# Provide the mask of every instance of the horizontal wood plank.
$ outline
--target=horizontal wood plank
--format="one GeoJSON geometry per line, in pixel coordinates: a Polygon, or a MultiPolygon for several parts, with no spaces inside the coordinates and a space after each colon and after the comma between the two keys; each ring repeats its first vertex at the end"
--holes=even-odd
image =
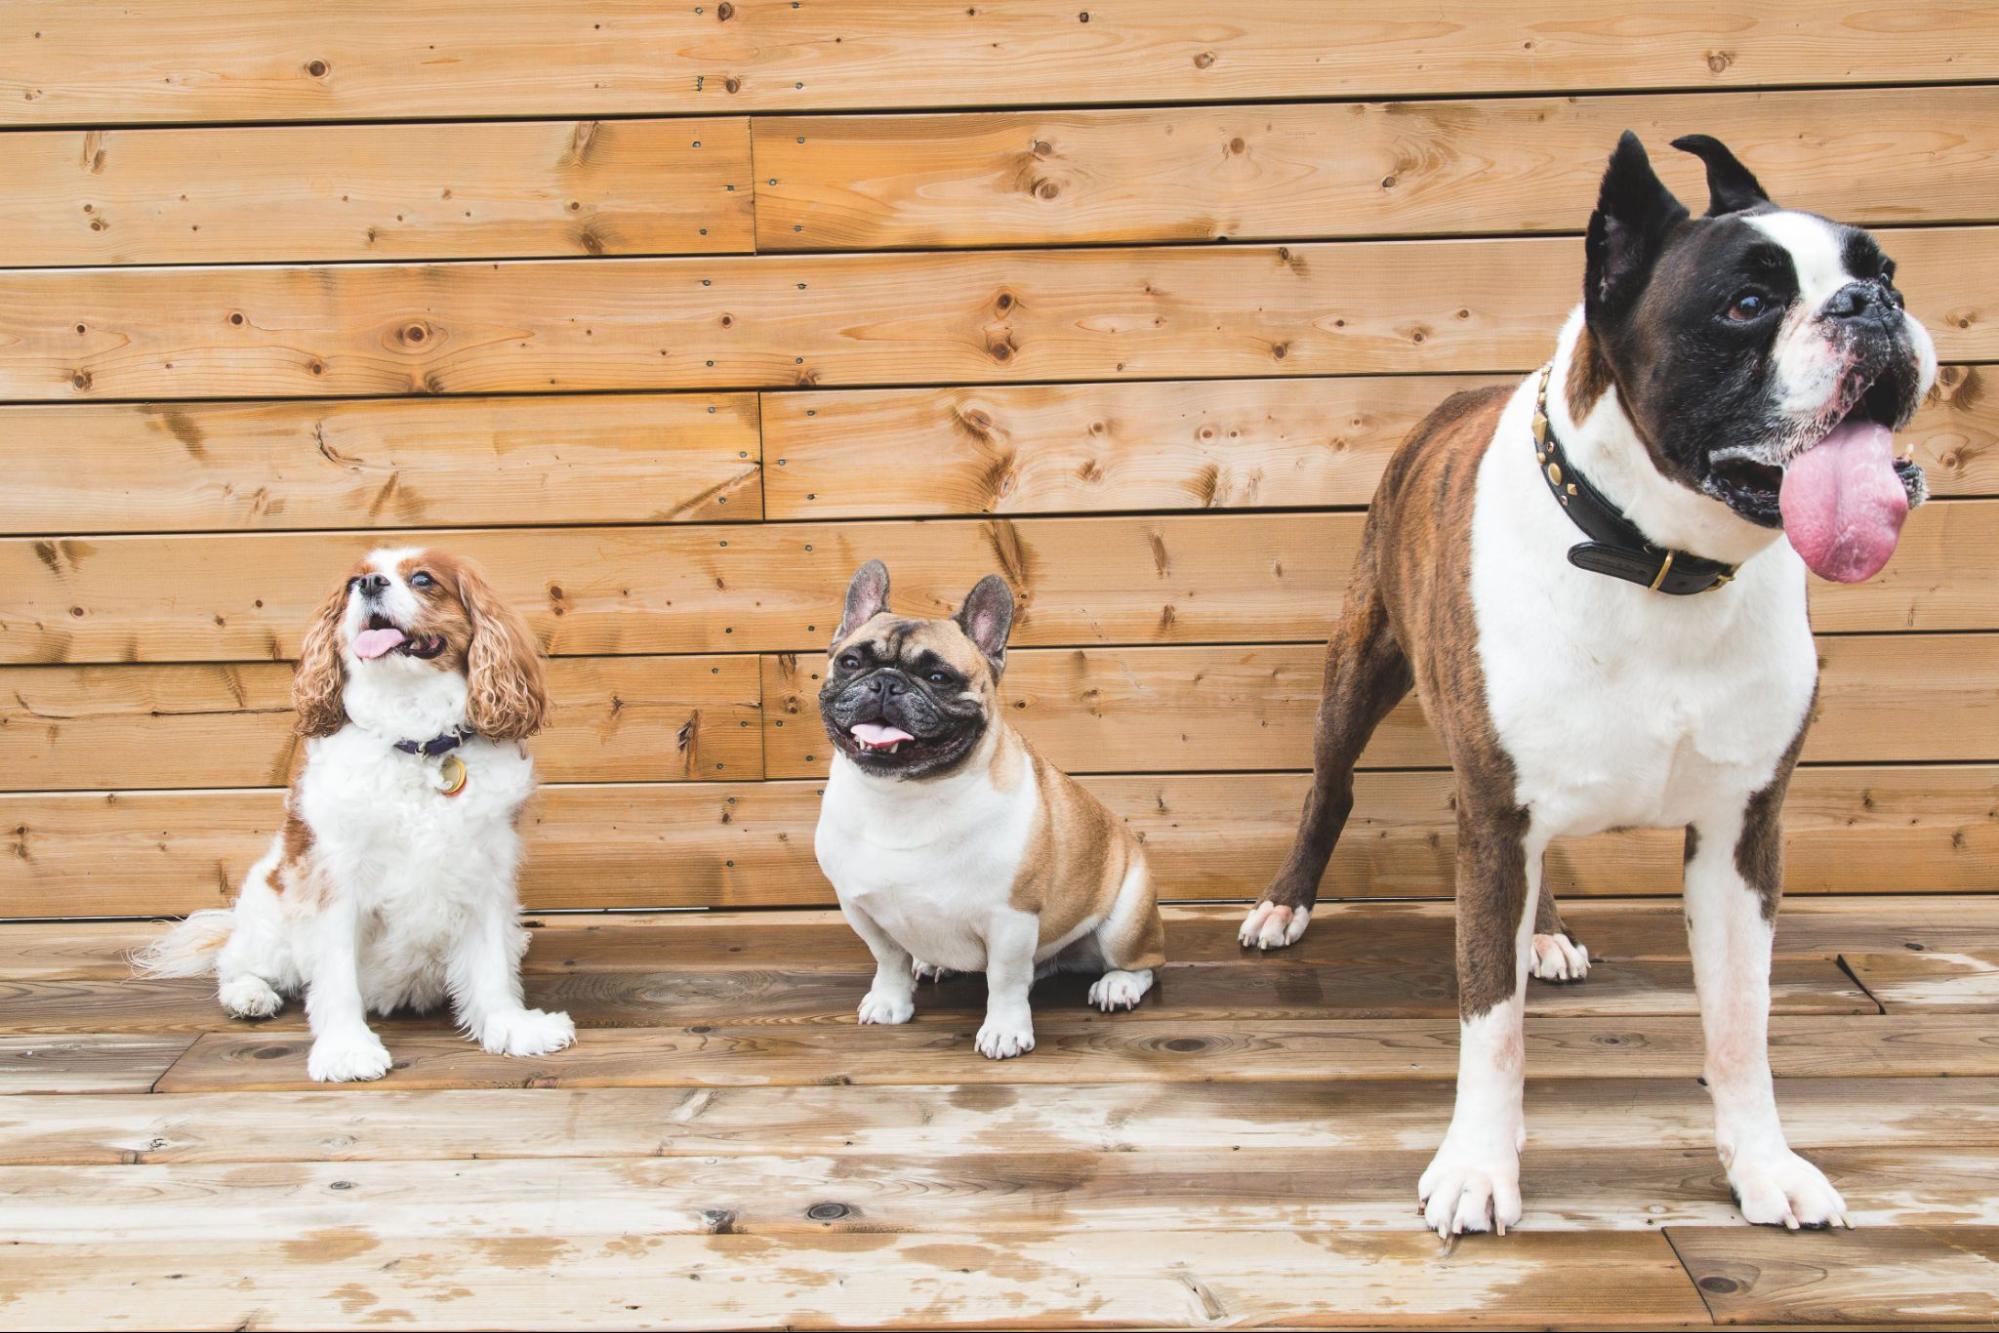
{"type": "Polygon", "coordinates": [[[276,262],[746,252],[753,249],[751,152],[747,119],[707,119],[316,126],[296,128],[65,131],[0,135],[0,174],[10,181],[0,217],[11,243],[6,262],[18,266],[276,262]]]}
{"type": "Polygon", "coordinates": [[[1886,12],[1864,1],[1747,0],[1665,17],[1639,4],[1546,0],[1497,8],[1457,0],[1417,15],[1388,16],[1290,0],[1217,19],[1203,0],[1103,0],[1082,11],[1070,0],[910,7],[871,0],[735,0],[727,9],[612,0],[581,12],[527,0],[436,0],[394,10],[351,10],[296,0],[271,0],[217,11],[189,3],[149,8],[142,23],[112,0],[37,0],[8,8],[0,40],[15,55],[0,86],[5,121],[20,124],[546,115],[679,114],[725,111],[1059,104],[1602,89],[1718,88],[1987,79],[1999,76],[1999,26],[1981,9],[1924,2],[1886,12]]]}
{"type": "Polygon", "coordinates": [[[1904,948],[1892,951],[1849,952],[1841,957],[1845,966],[1889,1012],[1944,1010],[1989,1012],[1999,1010],[1999,950],[1946,951],[1904,948]]]}
{"type": "MultiPolygon", "coordinates": [[[[1361,377],[1322,380],[1276,379],[791,392],[762,396],[762,422],[769,461],[763,484],[770,518],[789,519],[1366,505],[1390,454],[1425,415],[1456,390],[1506,382],[1499,377],[1361,377]],[[924,460],[921,469],[901,466],[913,456],[924,460]]],[[[1947,366],[1940,371],[1939,389],[1897,439],[1922,463],[1935,496],[1999,494],[1999,401],[1984,391],[1985,367],[1947,366]]]]}
{"type": "Polygon", "coordinates": [[[68,534],[346,528],[466,524],[729,522],[762,518],[758,414],[754,396],[696,394],[306,402],[0,406],[0,431],[9,441],[10,485],[0,492],[0,532],[68,534]]]}
{"type": "MultiPolygon", "coordinates": [[[[0,668],[0,789],[271,786],[286,784],[304,754],[291,705],[292,668],[280,662],[128,668],[0,668]]],[[[758,662],[749,656],[562,659],[550,666],[551,723],[530,745],[542,780],[568,782],[751,779],[762,775],[758,662]]]]}
{"type": "MultiPolygon", "coordinates": [[[[1166,1025],[1046,1011],[1035,1019],[1036,1049],[1029,1058],[990,1062],[972,1047],[979,1018],[869,1030],[858,1041],[850,1028],[704,1024],[689,1028],[625,1028],[588,1031],[567,1052],[521,1060],[486,1054],[454,1033],[397,1034],[394,1068],[383,1079],[348,1091],[500,1086],[734,1086],[823,1082],[832,1070],[855,1085],[896,1086],[930,1082],[983,1083],[1282,1081],[1315,1077],[1337,1068],[1346,1079],[1456,1078],[1459,1023],[1454,1019],[1324,1020],[1166,1025]]],[[[1999,1075],[1999,1049],[1988,1014],[1924,1014],[1878,1017],[1781,1015],[1771,1021],[1771,1059],[1777,1077],[1919,1078],[1999,1075]]],[[[1526,1022],[1527,1064],[1537,1078],[1698,1076],[1703,1065],[1700,1020],[1690,1016],[1641,1019],[1537,1018],[1526,1022]]],[[[198,1038],[155,1085],[160,1093],[304,1088],[308,1037],[291,1033],[208,1033],[198,1038]]]]}
{"type": "Polygon", "coordinates": [[[1864,225],[1991,219],[1999,214],[1999,93],[1987,86],[1678,96],[1236,106],[940,115],[764,118],[754,124],[758,169],[769,181],[757,199],[757,248],[767,251],[1319,238],[1476,232],[1577,232],[1590,217],[1608,153],[1628,127],[1652,146],[1663,180],[1692,205],[1707,200],[1703,167],[1666,146],[1693,126],[1724,141],[1785,205],[1864,225]]]}
{"type": "Polygon", "coordinates": [[[155,1328],[345,1326],[374,1312],[395,1321],[436,1310],[450,1324],[619,1329],[665,1323],[701,1328],[936,1327],[964,1311],[1005,1312],[1000,1322],[1038,1327],[1210,1327],[1225,1317],[1249,1325],[1374,1323],[1391,1307],[1396,1322],[1455,1328],[1512,1300],[1528,1303],[1540,1324],[1575,1318],[1608,1327],[1687,1327],[1707,1319],[1699,1298],[1662,1233],[1627,1232],[1593,1236],[1521,1233],[1512,1244],[1441,1255],[1435,1236],[1332,1231],[1150,1233],[1107,1229],[1091,1235],[955,1233],[805,1235],[788,1244],[761,1235],[654,1235],[643,1214],[599,1217],[591,1233],[378,1239],[364,1230],[328,1228],[319,1234],[222,1242],[162,1241],[136,1254],[116,1241],[17,1242],[0,1284],[11,1318],[30,1326],[103,1323],[139,1307],[155,1328]]]}
{"type": "MultiPolygon", "coordinates": [[[[811,853],[820,787],[809,782],[722,783],[546,787],[527,808],[522,894],[532,909],[826,905],[834,901],[811,853]]],[[[0,916],[166,914],[225,905],[277,826],[282,793],[245,790],[14,794],[0,799],[0,916]]],[[[1981,892],[1999,880],[1999,768],[1981,765],[1805,768],[1794,779],[1786,803],[1786,884],[1792,899],[1842,892],[1981,892]]],[[[1089,777],[1085,783],[1144,838],[1164,899],[1248,898],[1266,886],[1288,850],[1308,781],[1303,774],[1185,774],[1089,777]]],[[[1356,785],[1356,809],[1323,883],[1328,899],[1451,894],[1456,830],[1449,772],[1369,772],[1356,785]]],[[[1636,830],[1557,842],[1545,860],[1547,880],[1559,894],[1679,894],[1683,840],[1678,830],[1636,830]]],[[[1665,938],[1683,950],[1684,932],[1675,916],[1665,938]]],[[[59,952],[48,961],[55,975],[71,975],[59,952]]]]}
{"type": "Polygon", "coordinates": [[[62,1093],[145,1093],[190,1044],[187,1035],[110,1033],[100,1034],[0,1036],[0,1095],[62,1093]]]}
{"type": "MultiPolygon", "coordinates": [[[[1398,959],[1328,965],[1294,957],[1272,967],[1252,955],[1235,964],[1166,965],[1142,1005],[1118,1020],[1169,1023],[1456,1015],[1457,988],[1450,948],[1437,946],[1420,962],[1398,959]]],[[[528,1004],[569,1014],[579,1027],[606,1029],[718,1022],[776,1026],[850,1026],[873,973],[857,960],[850,971],[741,969],[534,972],[527,981],[528,1004]]],[[[245,1031],[217,1005],[212,979],[0,982],[0,1033],[245,1031]]],[[[1584,985],[1536,985],[1529,989],[1527,1012],[1532,1015],[1626,1017],[1698,1013],[1686,963],[1636,960],[1598,962],[1584,985]]],[[[1778,959],[1771,978],[1772,1013],[1878,1014],[1881,1007],[1829,958],[1778,959]]],[[[961,1025],[984,1014],[987,992],[982,977],[960,976],[920,988],[917,1023],[961,1025]]],[[[1047,979],[1033,989],[1035,1011],[1058,1014],[1086,1009],[1091,978],[1079,974],[1047,979]]],[[[379,1025],[384,1033],[435,1033],[451,1026],[442,1014],[393,1016],[379,1025]]],[[[302,1006],[294,1002],[254,1027],[257,1032],[298,1032],[307,1026],[302,1006]]]]}
{"type": "MultiPolygon", "coordinates": [[[[1446,1082],[1367,1082],[1021,1085],[1010,1088],[911,1086],[893,1096],[831,1084],[785,1087],[436,1090],[332,1099],[315,1092],[238,1092],[161,1097],[107,1094],[21,1098],[0,1102],[0,1166],[404,1161],[611,1156],[673,1158],[754,1155],[776,1144],[814,1158],[959,1152],[970,1141],[993,1153],[1097,1153],[1138,1158],[1157,1152],[1202,1152],[1220,1160],[1239,1152],[1277,1150],[1296,1153],[1417,1148],[1434,1143],[1451,1116],[1452,1090],[1446,1082]],[[504,1144],[466,1136],[466,1125],[480,1121],[508,1126],[504,1144]]],[[[1788,1140],[1802,1152],[1846,1147],[1915,1149],[1938,1143],[1989,1148],[1999,1143],[1999,1082],[1935,1078],[1915,1087],[1903,1080],[1786,1079],[1780,1098],[1788,1140]]],[[[1528,1082],[1524,1104],[1535,1150],[1663,1148],[1712,1152],[1713,1110],[1707,1091],[1689,1079],[1601,1079],[1528,1082]]]]}
{"type": "MultiPolygon", "coordinates": [[[[1052,764],[1072,772],[1310,768],[1313,723],[1320,700],[1324,652],[1308,645],[1258,647],[1026,650],[1010,653],[1001,695],[1004,715],[1052,764]]],[[[1973,635],[1823,636],[1818,709],[1801,757],[1807,762],[1999,759],[1999,696],[1990,687],[1999,674],[1999,636],[1973,635]],[[1940,716],[1953,719],[1949,728],[1929,724],[1940,716]]],[[[815,776],[828,770],[831,755],[817,703],[825,668],[819,656],[771,655],[763,658],[767,772],[774,777],[815,776]]],[[[1444,766],[1449,760],[1412,695],[1387,716],[1361,757],[1362,768],[1444,766]]]]}
{"type": "MultiPolygon", "coordinates": [[[[1573,237],[1150,248],[428,264],[0,271],[0,399],[53,401],[857,385],[1382,373],[1523,371],[1540,361],[1580,292],[1581,242],[1573,237]]],[[[1899,282],[1945,361],[1999,360],[1999,323],[1983,294],[1999,286],[1993,233],[1980,228],[1945,227],[1881,233],[1900,266],[1899,282]]]]}
{"type": "Polygon", "coordinates": [[[1999,1314],[1999,1228],[1960,1225],[1926,1227],[1907,1225],[1898,1228],[1794,1236],[1762,1228],[1676,1227],[1666,1233],[1719,1323],[1729,1324],[1854,1324],[1879,1326],[1895,1320],[1934,1328],[1962,1322],[1988,1326],[1999,1314]]]}
{"type": "MultiPolygon", "coordinates": [[[[375,535],[284,533],[0,539],[0,663],[241,661],[290,658],[338,571],[383,541],[436,545],[478,560],[556,655],[824,650],[851,573],[867,559],[882,558],[892,568],[895,604],[907,614],[950,615],[980,573],[1000,571],[1017,592],[1014,646],[1324,641],[1336,618],[1365,519],[1357,512],[759,525],[420,531],[375,535]]],[[[1811,583],[1813,622],[1819,631],[1976,629],[1999,626],[1999,583],[1982,576],[1984,555],[1999,541],[1999,501],[1940,501],[1913,512],[1895,561],[1865,584],[1811,583]]]]}

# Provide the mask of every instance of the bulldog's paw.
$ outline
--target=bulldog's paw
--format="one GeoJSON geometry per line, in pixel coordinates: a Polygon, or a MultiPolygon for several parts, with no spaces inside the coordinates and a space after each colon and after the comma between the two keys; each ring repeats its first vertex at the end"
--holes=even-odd
{"type": "Polygon", "coordinates": [[[495,1014],[486,1019],[479,1036],[482,1049],[488,1053],[519,1057],[537,1056],[558,1052],[574,1043],[575,1027],[567,1013],[524,1009],[495,1014]]]}
{"type": "Polygon", "coordinates": [[[391,1067],[391,1056],[378,1037],[370,1031],[364,1029],[354,1032],[331,1033],[315,1039],[308,1056],[308,1075],[315,1082],[370,1081],[382,1077],[391,1067]]]}
{"type": "Polygon", "coordinates": [[[223,1008],[234,1017],[253,1020],[269,1018],[277,1013],[282,1006],[282,996],[263,978],[250,974],[243,974],[221,983],[218,989],[218,997],[223,1008]]]}
{"type": "Polygon", "coordinates": [[[1034,1049],[1035,1041],[1030,1018],[1013,1019],[989,1016],[976,1035],[975,1044],[980,1053],[992,1059],[1001,1060],[1016,1057],[1034,1049]]]}
{"type": "Polygon", "coordinates": [[[914,1014],[913,998],[905,993],[874,988],[865,995],[858,1008],[858,1021],[862,1024],[898,1025],[909,1022],[914,1014]]]}
{"type": "Polygon", "coordinates": [[[942,982],[959,974],[952,970],[916,959],[912,959],[912,976],[916,982],[942,982]]]}
{"type": "Polygon", "coordinates": [[[1500,1235],[1519,1222],[1522,1214],[1518,1151],[1495,1139],[1466,1144],[1448,1136],[1419,1180],[1419,1201],[1427,1227],[1443,1239],[1453,1235],[1497,1230],[1500,1235]]]}
{"type": "Polygon", "coordinates": [[[1788,1148],[1757,1155],[1738,1153],[1728,1169],[1728,1179],[1744,1218],[1755,1225],[1783,1226],[1791,1230],[1839,1227],[1853,1228],[1842,1197],[1817,1167],[1788,1148]]]}
{"type": "Polygon", "coordinates": [[[1106,973],[1090,988],[1087,1002],[1107,1013],[1117,1009],[1129,1010],[1136,1007],[1152,985],[1153,975],[1150,969],[1136,971],[1113,970],[1106,973]]]}
{"type": "Polygon", "coordinates": [[[1304,934],[1308,925],[1312,909],[1308,907],[1291,908],[1265,900],[1258,903],[1251,908],[1239,933],[1239,943],[1246,948],[1254,947],[1263,950],[1286,947],[1297,942],[1304,934]]]}
{"type": "Polygon", "coordinates": [[[1586,978],[1591,963],[1587,948],[1574,942],[1564,933],[1534,935],[1532,944],[1533,958],[1530,974],[1541,980],[1557,983],[1579,982],[1586,978]]]}

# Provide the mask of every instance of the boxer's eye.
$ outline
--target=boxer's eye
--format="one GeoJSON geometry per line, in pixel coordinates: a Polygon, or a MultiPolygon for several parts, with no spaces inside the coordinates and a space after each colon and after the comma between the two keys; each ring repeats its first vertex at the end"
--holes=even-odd
{"type": "Polygon", "coordinates": [[[1738,322],[1752,322],[1766,313],[1769,307],[1769,301],[1760,292],[1746,291],[1737,294],[1732,300],[1726,314],[1730,320],[1738,322]]]}

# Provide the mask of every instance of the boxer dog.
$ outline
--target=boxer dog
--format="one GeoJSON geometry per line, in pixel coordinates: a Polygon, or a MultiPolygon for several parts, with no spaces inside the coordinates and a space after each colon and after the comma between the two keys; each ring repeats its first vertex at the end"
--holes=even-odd
{"type": "Polygon", "coordinates": [[[1628,826],[1685,828],[1685,904],[1721,1158],[1743,1214],[1753,1223],[1816,1227],[1847,1222],[1840,1193],[1788,1145],[1776,1110],[1766,1045],[1772,929],[1781,883],[1780,809],[1814,703],[1818,665],[1808,620],[1805,571],[1849,583],[1870,577],[1889,559],[1908,509],[1926,496],[1921,472],[1891,447],[1936,376],[1933,343],[1896,291],[1894,264],[1865,231],[1773,205],[1753,175],[1717,140],[1693,135],[1674,144],[1704,160],[1711,202],[1694,218],[1657,178],[1638,138],[1626,132],[1611,157],[1587,231],[1584,300],[1560,333],[1551,360],[1516,386],[1456,394],[1432,413],[1391,458],[1376,495],[1328,658],[1315,741],[1315,778],[1291,855],[1240,931],[1244,946],[1281,947],[1304,933],[1320,877],[1351,808],[1352,769],[1374,727],[1413,686],[1456,771],[1457,941],[1462,1047],[1454,1118],[1418,1189],[1426,1222],[1442,1236],[1518,1222],[1526,978],[1580,979],[1589,965],[1542,886],[1542,854],[1553,838],[1628,826]]]}
{"type": "Polygon", "coordinates": [[[1163,961],[1163,928],[1142,849],[1133,834],[1092,795],[1036,754],[1000,714],[997,695],[1013,613],[1012,591],[998,575],[980,580],[954,619],[899,618],[888,612],[889,573],[880,561],[870,561],[852,579],[819,698],[823,722],[835,750],[815,839],[818,862],[835,888],[842,911],[878,961],[874,981],[858,1009],[861,1024],[902,1024],[913,1017],[916,979],[984,970],[989,1006],[975,1045],[988,1058],[1006,1059],[1034,1049],[1029,991],[1036,978],[1058,969],[1100,972],[1088,1000],[1105,1011],[1137,1006],[1163,961]]]}

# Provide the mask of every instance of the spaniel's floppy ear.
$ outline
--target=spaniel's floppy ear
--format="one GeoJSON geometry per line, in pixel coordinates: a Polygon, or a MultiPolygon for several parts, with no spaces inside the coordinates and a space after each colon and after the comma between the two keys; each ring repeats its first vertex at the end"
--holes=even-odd
{"type": "Polygon", "coordinates": [[[344,578],[318,611],[303,640],[293,680],[293,702],[297,714],[296,731],[306,737],[327,737],[341,730],[348,722],[344,709],[345,668],[339,636],[352,582],[344,578]]]}
{"type": "Polygon", "coordinates": [[[457,562],[457,593],[471,620],[473,633],[467,656],[469,726],[480,735],[496,739],[523,739],[541,730],[547,710],[544,664],[536,640],[522,617],[495,592],[478,569],[468,563],[457,562]]]}

